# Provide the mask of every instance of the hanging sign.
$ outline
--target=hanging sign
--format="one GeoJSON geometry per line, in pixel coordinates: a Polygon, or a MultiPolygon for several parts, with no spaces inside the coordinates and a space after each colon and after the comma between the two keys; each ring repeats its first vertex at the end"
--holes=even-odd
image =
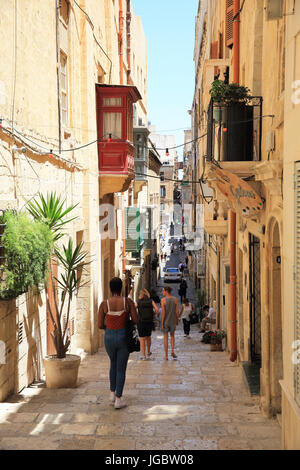
{"type": "Polygon", "coordinates": [[[231,207],[234,211],[242,214],[245,216],[253,216],[259,214],[264,208],[263,200],[248,183],[236,175],[220,168],[214,169],[217,182],[217,187],[227,198],[231,207]]]}

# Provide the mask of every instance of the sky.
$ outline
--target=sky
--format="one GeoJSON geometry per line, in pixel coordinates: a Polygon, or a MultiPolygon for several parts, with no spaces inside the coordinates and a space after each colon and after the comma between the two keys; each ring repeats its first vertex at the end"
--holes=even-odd
{"type": "MultiPolygon", "coordinates": [[[[193,57],[195,33],[195,19],[197,14],[198,0],[132,0],[134,14],[141,17],[147,41],[148,55],[148,120],[156,127],[157,131],[168,131],[159,133],[175,136],[176,145],[184,144],[184,132],[182,128],[188,129],[191,125],[191,119],[188,113],[192,106],[195,78],[193,57]]],[[[182,148],[178,148],[178,154],[182,157],[182,148]]]]}

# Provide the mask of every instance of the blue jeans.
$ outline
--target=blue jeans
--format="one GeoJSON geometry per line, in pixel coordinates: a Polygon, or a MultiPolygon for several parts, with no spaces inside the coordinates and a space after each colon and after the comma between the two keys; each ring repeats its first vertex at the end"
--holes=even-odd
{"type": "Polygon", "coordinates": [[[110,370],[109,374],[110,380],[110,390],[118,397],[122,396],[126,375],[126,371],[129,354],[127,347],[126,340],[126,329],[115,330],[111,330],[106,328],[105,332],[104,341],[106,351],[110,359],[110,370]]]}

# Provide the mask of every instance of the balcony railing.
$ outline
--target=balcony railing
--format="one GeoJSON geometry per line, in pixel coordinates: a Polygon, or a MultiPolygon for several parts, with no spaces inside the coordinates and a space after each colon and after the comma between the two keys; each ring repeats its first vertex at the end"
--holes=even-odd
{"type": "Polygon", "coordinates": [[[260,161],[261,157],[262,125],[262,97],[253,97],[246,103],[234,102],[222,105],[219,105],[211,100],[208,110],[207,139],[207,159],[210,161],[214,160],[227,162],[260,161]]]}

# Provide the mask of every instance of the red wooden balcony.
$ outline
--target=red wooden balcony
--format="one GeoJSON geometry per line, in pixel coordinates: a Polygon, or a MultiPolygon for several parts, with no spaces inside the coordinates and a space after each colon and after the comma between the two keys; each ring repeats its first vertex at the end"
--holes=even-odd
{"type": "Polygon", "coordinates": [[[98,84],[96,86],[97,112],[98,152],[98,161],[100,185],[100,197],[108,193],[126,191],[129,187],[131,182],[134,178],[134,157],[133,134],[133,103],[142,98],[135,86],[108,85],[98,84]]]}

